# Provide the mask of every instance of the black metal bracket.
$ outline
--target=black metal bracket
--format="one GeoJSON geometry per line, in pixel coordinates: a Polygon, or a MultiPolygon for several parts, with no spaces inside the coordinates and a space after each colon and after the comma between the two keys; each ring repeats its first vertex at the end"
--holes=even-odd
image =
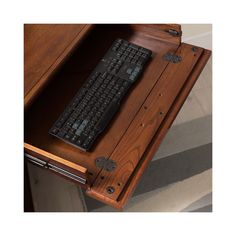
{"type": "Polygon", "coordinates": [[[164,58],[164,60],[174,63],[179,63],[182,59],[182,57],[171,53],[166,53],[163,58],[164,58]]]}
{"type": "Polygon", "coordinates": [[[182,35],[182,31],[179,32],[179,31],[173,29],[169,29],[165,31],[168,32],[170,35],[175,36],[177,37],[182,35]]]}
{"type": "Polygon", "coordinates": [[[116,162],[110,159],[108,159],[104,157],[99,157],[95,159],[95,164],[98,168],[102,168],[109,172],[113,171],[116,167],[117,166],[116,162]]]}

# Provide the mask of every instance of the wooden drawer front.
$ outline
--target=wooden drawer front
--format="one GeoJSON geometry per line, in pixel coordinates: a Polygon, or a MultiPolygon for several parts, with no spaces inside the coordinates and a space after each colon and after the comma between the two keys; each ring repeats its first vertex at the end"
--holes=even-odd
{"type": "Polygon", "coordinates": [[[87,188],[88,186],[87,169],[72,162],[68,161],[50,153],[43,150],[35,147],[29,144],[26,143],[24,144],[25,156],[29,162],[38,166],[49,170],[53,172],[70,180],[74,181],[87,188]]]}

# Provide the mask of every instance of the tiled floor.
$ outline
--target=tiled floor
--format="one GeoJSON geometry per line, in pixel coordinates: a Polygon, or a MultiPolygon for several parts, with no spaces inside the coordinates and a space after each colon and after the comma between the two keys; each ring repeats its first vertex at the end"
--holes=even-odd
{"type": "MultiPolygon", "coordinates": [[[[177,117],[172,127],[167,134],[153,160],[142,179],[133,196],[123,211],[134,211],[212,211],[212,182],[211,159],[211,149],[212,89],[212,60],[210,59],[196,84],[177,117]],[[162,170],[156,173],[157,167],[162,170]]],[[[36,211],[87,211],[115,211],[115,210],[85,196],[87,210],[85,206],[81,191],[76,185],[72,184],[57,176],[33,166],[29,164],[29,169],[35,207],[36,211]]],[[[199,25],[195,27],[190,25],[183,25],[183,41],[211,49],[211,25],[199,25]]]]}

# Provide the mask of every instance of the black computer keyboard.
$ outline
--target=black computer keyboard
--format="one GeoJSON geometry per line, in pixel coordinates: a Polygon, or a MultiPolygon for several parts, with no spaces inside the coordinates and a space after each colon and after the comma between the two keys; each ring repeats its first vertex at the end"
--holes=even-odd
{"type": "Polygon", "coordinates": [[[151,56],[152,52],[149,50],[121,39],[117,39],[91,74],[50,130],[49,133],[79,148],[84,151],[89,151],[100,133],[106,128],[112,118],[119,108],[122,99],[132,85],[137,79],[142,71],[144,65],[151,56]]]}

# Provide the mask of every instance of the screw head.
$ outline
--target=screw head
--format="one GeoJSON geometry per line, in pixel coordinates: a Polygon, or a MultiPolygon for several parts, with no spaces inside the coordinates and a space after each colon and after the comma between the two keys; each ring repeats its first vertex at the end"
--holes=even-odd
{"type": "Polygon", "coordinates": [[[197,51],[197,48],[196,47],[192,47],[192,51],[195,52],[197,51]]]}
{"type": "Polygon", "coordinates": [[[112,186],[108,186],[106,189],[107,193],[110,194],[114,193],[115,192],[115,188],[112,186]]]}

